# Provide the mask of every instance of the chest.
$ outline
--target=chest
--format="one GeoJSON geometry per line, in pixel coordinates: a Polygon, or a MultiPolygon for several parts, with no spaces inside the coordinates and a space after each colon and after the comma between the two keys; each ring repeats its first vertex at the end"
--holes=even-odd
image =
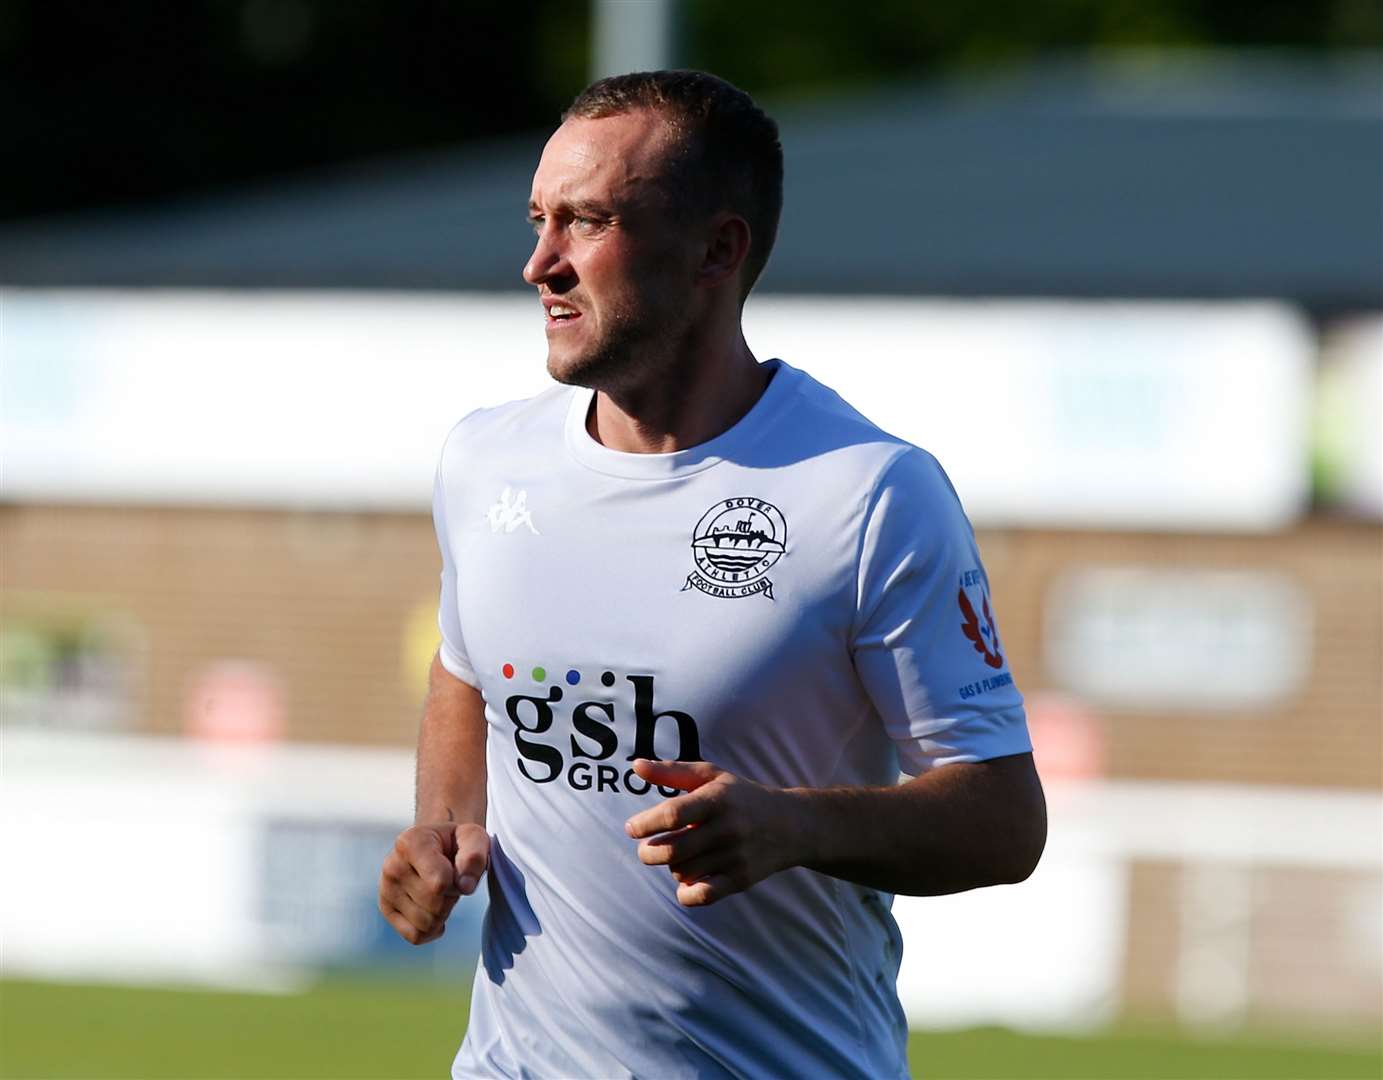
{"type": "Polygon", "coordinates": [[[854,605],[857,520],[853,508],[799,483],[757,482],[733,475],[716,484],[606,485],[580,490],[539,477],[512,478],[453,510],[451,536],[458,580],[457,601],[466,648],[498,725],[530,730],[535,741],[572,728],[572,746],[599,750],[602,724],[635,756],[689,757],[752,736],[757,720],[813,694],[813,685],[834,688],[853,679],[848,640],[854,605]],[[584,720],[597,741],[580,739],[584,720]]]}

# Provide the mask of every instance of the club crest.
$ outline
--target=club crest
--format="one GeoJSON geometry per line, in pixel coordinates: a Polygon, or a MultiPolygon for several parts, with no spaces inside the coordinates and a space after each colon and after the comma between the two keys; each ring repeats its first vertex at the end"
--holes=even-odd
{"type": "Polygon", "coordinates": [[[772,601],[772,583],[765,575],[785,553],[786,523],[782,513],[770,503],[750,496],[720,500],[705,512],[694,528],[691,546],[696,569],[688,575],[682,591],[695,588],[709,595],[725,598],[762,594],[772,601]]]}

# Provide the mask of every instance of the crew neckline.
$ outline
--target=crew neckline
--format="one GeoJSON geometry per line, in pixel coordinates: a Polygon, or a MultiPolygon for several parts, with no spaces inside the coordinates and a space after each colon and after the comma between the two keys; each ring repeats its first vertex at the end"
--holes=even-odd
{"type": "Polygon", "coordinates": [[[771,371],[770,380],[754,405],[730,428],[703,443],[676,451],[657,453],[639,453],[614,450],[596,441],[587,430],[586,421],[596,391],[589,388],[575,388],[571,395],[565,423],[565,439],[568,450],[578,462],[598,472],[627,479],[666,479],[692,474],[712,467],[750,444],[790,399],[801,373],[775,357],[762,363],[771,371]]]}

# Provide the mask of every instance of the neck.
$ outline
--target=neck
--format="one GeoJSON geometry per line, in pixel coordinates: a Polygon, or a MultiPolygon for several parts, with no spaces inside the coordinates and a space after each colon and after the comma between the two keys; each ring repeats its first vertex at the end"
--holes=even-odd
{"type": "Polygon", "coordinates": [[[727,348],[702,352],[693,350],[639,385],[612,391],[598,390],[586,427],[593,438],[612,450],[634,453],[667,453],[699,445],[729,429],[751,409],[765,389],[768,377],[739,330],[727,348]]]}

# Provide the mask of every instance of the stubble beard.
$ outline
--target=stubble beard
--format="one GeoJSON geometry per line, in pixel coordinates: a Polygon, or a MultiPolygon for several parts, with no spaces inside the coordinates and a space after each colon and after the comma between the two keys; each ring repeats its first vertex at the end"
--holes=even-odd
{"type": "Polygon", "coordinates": [[[560,360],[549,350],[547,369],[554,381],[617,395],[643,385],[653,373],[666,370],[670,356],[685,329],[673,313],[645,310],[640,312],[617,312],[610,318],[605,332],[600,339],[579,355],[560,360]]]}

